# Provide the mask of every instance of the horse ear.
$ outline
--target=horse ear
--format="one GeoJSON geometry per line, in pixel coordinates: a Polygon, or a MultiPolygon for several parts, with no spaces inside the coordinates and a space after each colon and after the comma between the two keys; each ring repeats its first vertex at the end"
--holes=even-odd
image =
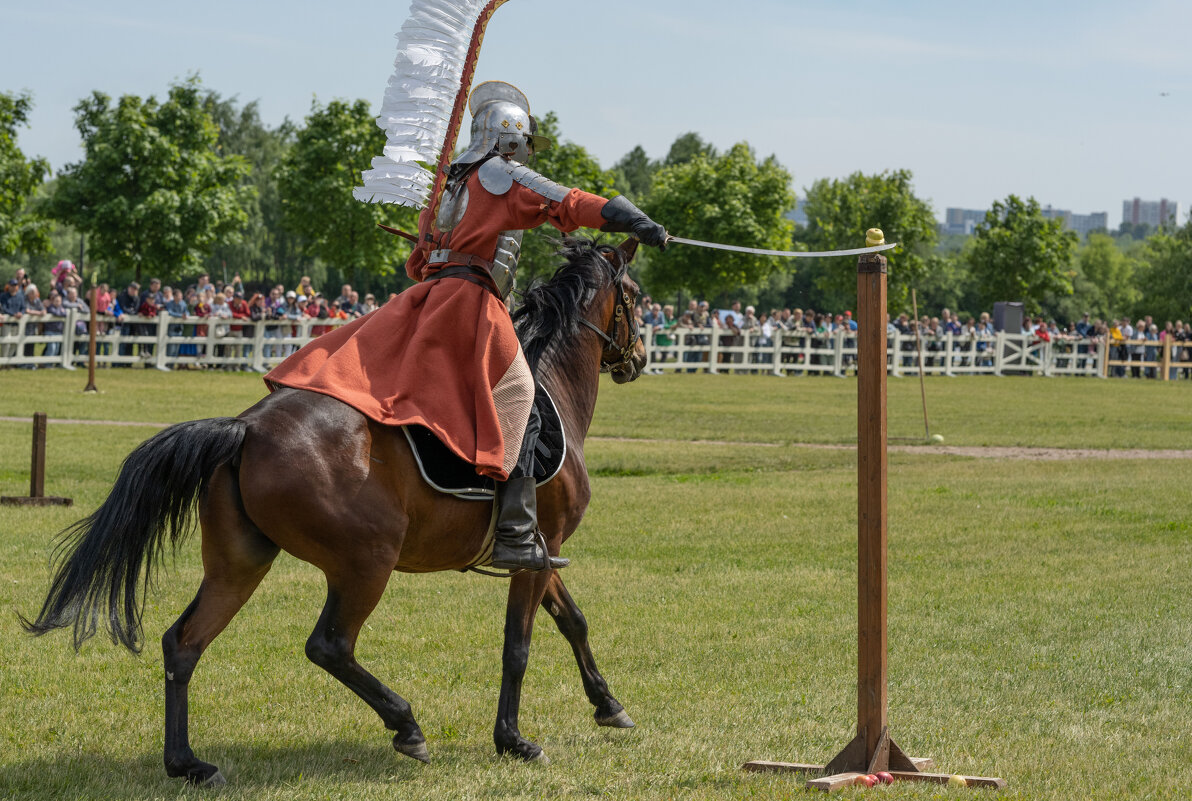
{"type": "Polygon", "coordinates": [[[627,237],[617,248],[621,256],[623,265],[629,265],[635,256],[639,241],[636,237],[627,237]]]}

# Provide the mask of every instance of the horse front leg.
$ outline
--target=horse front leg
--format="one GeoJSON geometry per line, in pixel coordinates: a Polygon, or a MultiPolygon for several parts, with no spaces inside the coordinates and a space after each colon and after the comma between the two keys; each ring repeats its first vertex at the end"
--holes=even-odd
{"type": "Polygon", "coordinates": [[[598,670],[588,642],[588,625],[585,617],[572,598],[558,573],[554,572],[550,577],[542,602],[543,606],[553,618],[560,631],[570,644],[575,655],[586,695],[595,708],[594,716],[597,725],[618,728],[631,728],[635,725],[622,706],[610,692],[607,682],[598,670]]]}
{"type": "Polygon", "coordinates": [[[516,756],[528,761],[548,762],[541,747],[521,736],[518,726],[521,689],[527,665],[535,613],[544,595],[553,570],[538,572],[522,572],[511,579],[507,608],[502,664],[502,679],[496,724],[494,730],[494,740],[498,754],[516,756]]]}

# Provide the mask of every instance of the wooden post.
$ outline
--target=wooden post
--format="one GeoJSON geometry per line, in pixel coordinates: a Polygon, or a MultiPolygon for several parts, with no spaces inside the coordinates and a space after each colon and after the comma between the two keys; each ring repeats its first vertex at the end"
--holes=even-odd
{"type": "Polygon", "coordinates": [[[73,504],[72,499],[44,495],[45,477],[47,418],[45,413],[39,412],[34,414],[33,421],[30,493],[29,497],[15,496],[0,497],[0,504],[9,505],[33,505],[37,506],[60,505],[69,506],[73,504]]]}
{"type": "MultiPolygon", "coordinates": [[[[857,735],[825,766],[797,763],[751,761],[742,766],[747,771],[810,771],[831,774],[807,782],[807,788],[834,791],[853,784],[858,777],[889,770],[898,781],[948,782],[948,774],[922,773],[933,765],[930,759],[907,757],[890,736],[888,727],[887,624],[887,375],[886,349],[887,261],[878,252],[860,255],[858,263],[858,430],[857,451],[858,475],[858,614],[857,735]]],[[[990,777],[965,777],[968,786],[1005,787],[1003,779],[990,777]]],[[[868,246],[885,244],[881,230],[869,229],[866,240],[868,246]]]]}
{"type": "Polygon", "coordinates": [[[45,456],[47,421],[47,415],[42,412],[34,413],[33,421],[30,498],[39,498],[44,497],[45,473],[45,456]]]}
{"type": "Polygon", "coordinates": [[[871,756],[877,751],[879,739],[887,725],[887,418],[886,414],[887,378],[884,362],[887,298],[887,261],[881,254],[864,254],[858,260],[859,363],[858,378],[858,437],[857,444],[858,482],[858,736],[864,739],[866,755],[871,756]]]}

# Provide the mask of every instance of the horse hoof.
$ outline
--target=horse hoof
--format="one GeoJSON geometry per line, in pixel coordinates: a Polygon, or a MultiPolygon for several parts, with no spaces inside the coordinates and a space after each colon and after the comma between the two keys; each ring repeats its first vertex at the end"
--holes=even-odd
{"type": "Polygon", "coordinates": [[[545,753],[546,752],[540,750],[536,755],[529,757],[526,761],[530,763],[542,765],[550,765],[550,760],[545,753]]]}
{"type": "Polygon", "coordinates": [[[393,744],[395,749],[402,754],[424,763],[430,763],[428,748],[425,741],[410,743],[400,743],[395,740],[393,744]]]}
{"type": "Polygon", "coordinates": [[[622,710],[613,715],[607,716],[596,716],[595,720],[598,725],[603,727],[624,728],[631,728],[635,727],[635,723],[627,714],[624,710],[622,710]]]}
{"type": "Polygon", "coordinates": [[[222,787],[228,783],[219,770],[216,770],[213,774],[199,784],[198,786],[208,788],[213,788],[222,787]]]}

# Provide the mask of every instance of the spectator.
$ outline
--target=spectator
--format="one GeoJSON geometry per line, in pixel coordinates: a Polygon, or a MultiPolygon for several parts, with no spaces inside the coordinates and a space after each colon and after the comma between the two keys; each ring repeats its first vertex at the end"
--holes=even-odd
{"type": "Polygon", "coordinates": [[[306,297],[308,301],[313,300],[316,292],[312,286],[310,275],[302,276],[298,285],[295,290],[298,297],[306,297]]]}
{"type": "MultiPolygon", "coordinates": [[[[29,331],[29,327],[35,322],[40,323],[46,315],[46,309],[41,299],[38,287],[32,283],[28,283],[24,288],[25,304],[25,315],[31,319],[27,324],[27,332],[37,334],[45,331],[29,331]]],[[[24,345],[24,355],[31,358],[34,354],[34,346],[31,342],[24,345]]],[[[36,365],[31,367],[36,370],[36,365]]]]}
{"type": "Polygon", "coordinates": [[[20,278],[14,277],[8,281],[5,294],[0,300],[0,314],[17,321],[26,311],[26,297],[21,287],[20,278]]]}
{"type": "Polygon", "coordinates": [[[79,298],[77,287],[71,286],[66,289],[62,305],[68,312],[72,311],[76,314],[75,329],[75,336],[74,355],[84,355],[89,352],[89,309],[86,303],[79,298]]]}
{"type": "Polygon", "coordinates": [[[360,314],[362,315],[370,313],[378,308],[375,296],[371,293],[365,295],[364,302],[360,310],[360,314]]]}
{"type": "MultiPolygon", "coordinates": [[[[55,318],[51,321],[44,324],[44,334],[62,337],[65,327],[64,321],[70,310],[64,305],[62,295],[56,290],[51,290],[49,305],[46,309],[47,318],[55,318]]],[[[62,340],[47,342],[43,356],[57,356],[61,354],[62,340]]]]}

